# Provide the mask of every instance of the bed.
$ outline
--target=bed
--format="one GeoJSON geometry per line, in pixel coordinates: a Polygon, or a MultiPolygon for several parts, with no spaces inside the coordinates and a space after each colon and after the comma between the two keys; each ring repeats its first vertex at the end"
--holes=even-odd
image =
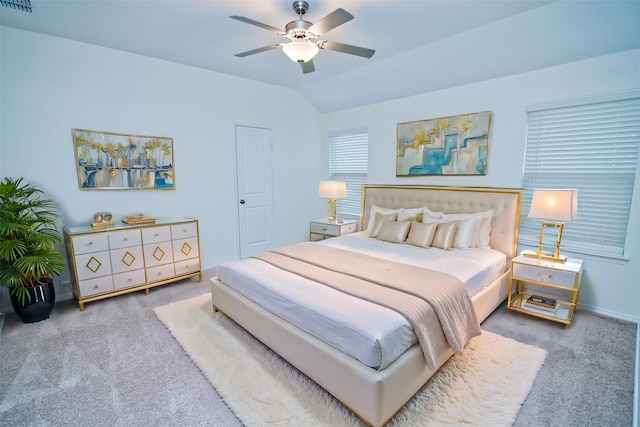
{"type": "MultiPolygon", "coordinates": [[[[220,310],[325,389],[368,424],[374,426],[384,425],[427,381],[454,353],[443,332],[433,333],[434,341],[446,344],[436,345],[431,358],[427,357],[422,341],[406,329],[406,319],[393,310],[381,307],[371,310],[395,323],[389,327],[363,306],[373,304],[352,297],[328,286],[319,285],[312,276],[299,276],[291,270],[283,271],[263,259],[247,258],[221,265],[216,276],[211,279],[211,292],[214,311],[220,310]],[[393,332],[380,337],[376,331],[371,332],[373,343],[363,339],[360,345],[350,346],[378,323],[393,332]],[[315,291],[312,309],[299,302],[315,291]],[[349,324],[334,325],[334,317],[349,324]],[[309,317],[310,312],[327,318],[309,317]]],[[[316,243],[301,243],[292,251],[313,250],[312,246],[329,256],[339,251],[356,252],[353,257],[389,257],[390,267],[405,266],[411,277],[412,268],[422,268],[419,258],[436,260],[426,267],[435,270],[442,268],[445,275],[454,275],[466,286],[477,322],[481,322],[508,296],[508,264],[515,255],[522,193],[519,189],[467,187],[446,187],[371,185],[363,185],[363,212],[360,225],[361,232],[316,243]],[[389,240],[387,236],[396,234],[400,222],[436,223],[439,229],[453,222],[460,237],[469,235],[469,218],[473,218],[475,243],[466,248],[464,239],[451,248],[454,239],[449,237],[446,250],[389,240]],[[480,244],[480,226],[486,231],[485,242],[480,244]],[[372,239],[374,229],[385,234],[372,239]]],[[[385,264],[380,260],[381,272],[385,264]]],[[[343,262],[355,265],[360,262],[343,262]]]]}

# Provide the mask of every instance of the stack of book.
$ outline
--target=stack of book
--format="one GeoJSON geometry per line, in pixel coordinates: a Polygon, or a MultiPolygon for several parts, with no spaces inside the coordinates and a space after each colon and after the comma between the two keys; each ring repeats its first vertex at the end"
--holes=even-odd
{"type": "Polygon", "coordinates": [[[542,314],[551,315],[555,315],[558,307],[558,301],[554,299],[535,295],[529,296],[524,296],[523,300],[522,307],[526,309],[538,312],[542,314]]]}

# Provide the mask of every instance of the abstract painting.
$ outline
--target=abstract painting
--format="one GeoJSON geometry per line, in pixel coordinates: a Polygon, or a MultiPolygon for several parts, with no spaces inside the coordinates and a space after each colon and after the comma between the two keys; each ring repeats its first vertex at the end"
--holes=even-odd
{"type": "Polygon", "coordinates": [[[72,133],[75,151],[75,157],[79,188],[82,189],[174,189],[174,182],[173,139],[166,137],[131,135],[80,129],[73,129],[72,133]]]}
{"type": "Polygon", "coordinates": [[[401,123],[397,125],[396,177],[428,175],[486,175],[489,139],[492,119],[492,112],[487,111],[475,113],[401,123]]]}

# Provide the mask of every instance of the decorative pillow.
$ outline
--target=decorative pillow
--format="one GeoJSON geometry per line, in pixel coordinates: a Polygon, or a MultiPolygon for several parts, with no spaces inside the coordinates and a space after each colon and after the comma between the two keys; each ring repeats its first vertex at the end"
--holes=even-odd
{"type": "Polygon", "coordinates": [[[387,214],[396,213],[396,214],[401,210],[397,209],[394,209],[382,208],[374,204],[372,204],[370,210],[369,216],[369,220],[367,225],[366,230],[371,230],[373,226],[375,219],[376,213],[387,214]]]}
{"type": "Polygon", "coordinates": [[[381,227],[384,220],[395,221],[397,217],[397,213],[393,213],[383,214],[378,211],[375,215],[373,225],[372,225],[369,237],[376,238],[378,235],[381,227]]]}
{"type": "Polygon", "coordinates": [[[403,243],[407,238],[407,236],[412,225],[412,223],[408,221],[403,221],[399,222],[391,220],[386,219],[382,221],[380,229],[378,234],[377,239],[393,243],[403,243]]]}
{"type": "Polygon", "coordinates": [[[423,247],[428,247],[431,245],[435,235],[438,224],[436,223],[423,223],[415,221],[412,221],[410,230],[407,238],[406,243],[416,246],[423,247]]]}
{"type": "Polygon", "coordinates": [[[431,246],[442,249],[447,250],[451,250],[455,237],[458,221],[453,221],[449,222],[445,222],[437,223],[437,227],[435,235],[433,240],[431,246]]]}
{"type": "Polygon", "coordinates": [[[467,248],[480,247],[485,248],[489,247],[489,243],[491,227],[491,219],[493,214],[493,210],[490,210],[481,212],[469,214],[444,214],[443,218],[447,220],[460,220],[453,245],[456,248],[467,248]]]}
{"type": "Polygon", "coordinates": [[[397,221],[405,221],[410,219],[411,218],[417,218],[419,214],[420,215],[420,219],[423,212],[423,208],[421,207],[419,208],[408,208],[410,209],[403,208],[399,209],[397,221]]]}
{"type": "Polygon", "coordinates": [[[423,216],[423,214],[421,210],[419,212],[415,213],[409,214],[405,212],[399,212],[398,214],[397,221],[399,222],[403,221],[407,221],[411,222],[412,221],[422,222],[423,216]]]}

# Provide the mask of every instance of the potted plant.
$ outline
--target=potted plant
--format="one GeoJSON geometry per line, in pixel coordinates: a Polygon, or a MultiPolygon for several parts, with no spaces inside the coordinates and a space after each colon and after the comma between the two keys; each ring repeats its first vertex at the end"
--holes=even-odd
{"type": "Polygon", "coordinates": [[[23,178],[14,179],[6,177],[0,184],[0,284],[9,288],[11,302],[15,311],[25,323],[36,322],[48,318],[55,302],[55,295],[52,278],[63,271],[65,264],[63,256],[55,248],[55,244],[61,241],[56,221],[59,217],[59,204],[44,197],[44,192],[34,184],[23,182],[23,178]]]}

